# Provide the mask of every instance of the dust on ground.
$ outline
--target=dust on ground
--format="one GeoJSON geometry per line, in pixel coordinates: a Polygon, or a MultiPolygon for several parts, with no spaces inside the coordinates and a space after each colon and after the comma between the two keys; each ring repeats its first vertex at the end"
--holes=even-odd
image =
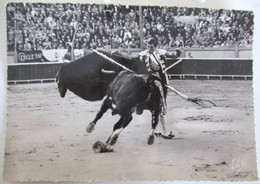
{"type": "Polygon", "coordinates": [[[151,115],[147,110],[141,116],[135,115],[132,121],[120,135],[112,153],[94,153],[91,146],[97,141],[105,142],[112,132],[113,126],[119,117],[111,115],[111,111],[107,112],[97,124],[96,129],[90,134],[86,134],[86,127],[93,119],[100,107],[101,102],[89,102],[83,100],[69,91],[64,99],[60,97],[55,83],[44,84],[14,85],[8,86],[8,104],[6,149],[5,154],[4,179],[11,181],[101,181],[107,180],[111,181],[144,180],[148,181],[157,180],[164,181],[171,180],[203,180],[226,181],[253,181],[257,180],[255,144],[255,131],[254,126],[252,81],[213,81],[178,80],[169,82],[178,90],[190,97],[198,97],[214,101],[218,107],[204,108],[185,101],[170,91],[167,101],[168,103],[167,128],[176,136],[170,140],[156,138],[154,145],[147,145],[147,140],[151,127],[151,115]]]}

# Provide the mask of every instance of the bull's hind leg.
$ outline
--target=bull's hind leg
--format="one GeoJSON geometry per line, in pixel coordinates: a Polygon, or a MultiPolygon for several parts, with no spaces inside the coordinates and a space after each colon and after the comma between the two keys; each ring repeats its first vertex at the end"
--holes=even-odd
{"type": "Polygon", "coordinates": [[[118,136],[118,135],[122,130],[120,132],[120,128],[123,123],[124,119],[124,117],[120,117],[119,121],[114,125],[112,134],[108,139],[106,142],[108,144],[112,145],[116,143],[118,136]],[[116,133],[118,134],[115,134],[116,133]]]}
{"type": "Polygon", "coordinates": [[[130,122],[132,119],[132,115],[127,115],[129,116],[122,116],[119,120],[114,126],[113,128],[113,132],[111,136],[108,138],[107,143],[107,144],[114,145],[117,141],[119,135],[123,130],[130,122]]]}
{"type": "Polygon", "coordinates": [[[149,135],[147,143],[150,145],[152,145],[154,142],[155,137],[154,139],[154,133],[157,126],[159,117],[159,113],[155,111],[152,111],[152,129],[149,135]]]}
{"type": "Polygon", "coordinates": [[[95,118],[92,122],[91,121],[86,129],[87,132],[90,133],[95,129],[95,126],[97,122],[109,108],[109,106],[110,102],[108,98],[106,98],[103,102],[101,107],[95,118]]]}

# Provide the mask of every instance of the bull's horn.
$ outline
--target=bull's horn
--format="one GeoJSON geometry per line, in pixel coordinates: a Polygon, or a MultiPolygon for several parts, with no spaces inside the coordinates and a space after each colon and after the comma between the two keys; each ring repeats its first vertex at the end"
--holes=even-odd
{"type": "Polygon", "coordinates": [[[100,71],[105,74],[115,74],[115,71],[111,70],[107,70],[103,69],[100,71]]]}
{"type": "Polygon", "coordinates": [[[59,71],[58,71],[55,77],[56,81],[56,83],[59,83],[59,71]]]}

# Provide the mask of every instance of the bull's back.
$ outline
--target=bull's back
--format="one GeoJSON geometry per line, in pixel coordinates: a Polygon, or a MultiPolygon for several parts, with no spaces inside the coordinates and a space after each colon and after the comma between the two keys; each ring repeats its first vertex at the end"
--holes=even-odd
{"type": "Polygon", "coordinates": [[[108,93],[112,98],[116,104],[116,107],[118,111],[122,113],[126,111],[140,103],[144,102],[148,96],[149,94],[149,88],[146,82],[146,76],[144,75],[139,75],[127,72],[123,72],[125,73],[120,73],[114,80],[109,87],[108,93]]]}

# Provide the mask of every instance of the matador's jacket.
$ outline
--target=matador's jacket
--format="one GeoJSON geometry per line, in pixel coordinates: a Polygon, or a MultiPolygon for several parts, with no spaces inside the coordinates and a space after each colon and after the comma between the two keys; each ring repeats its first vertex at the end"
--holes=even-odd
{"type": "Polygon", "coordinates": [[[159,87],[161,94],[161,114],[165,115],[166,113],[166,101],[167,89],[165,85],[169,85],[167,84],[169,83],[167,74],[165,70],[166,69],[165,62],[166,61],[164,61],[167,54],[167,51],[162,49],[155,49],[153,53],[150,53],[149,50],[145,50],[140,53],[139,55],[139,59],[145,63],[146,68],[148,72],[149,73],[158,77],[162,80],[162,85],[160,82],[156,81],[156,85],[159,87]]]}

